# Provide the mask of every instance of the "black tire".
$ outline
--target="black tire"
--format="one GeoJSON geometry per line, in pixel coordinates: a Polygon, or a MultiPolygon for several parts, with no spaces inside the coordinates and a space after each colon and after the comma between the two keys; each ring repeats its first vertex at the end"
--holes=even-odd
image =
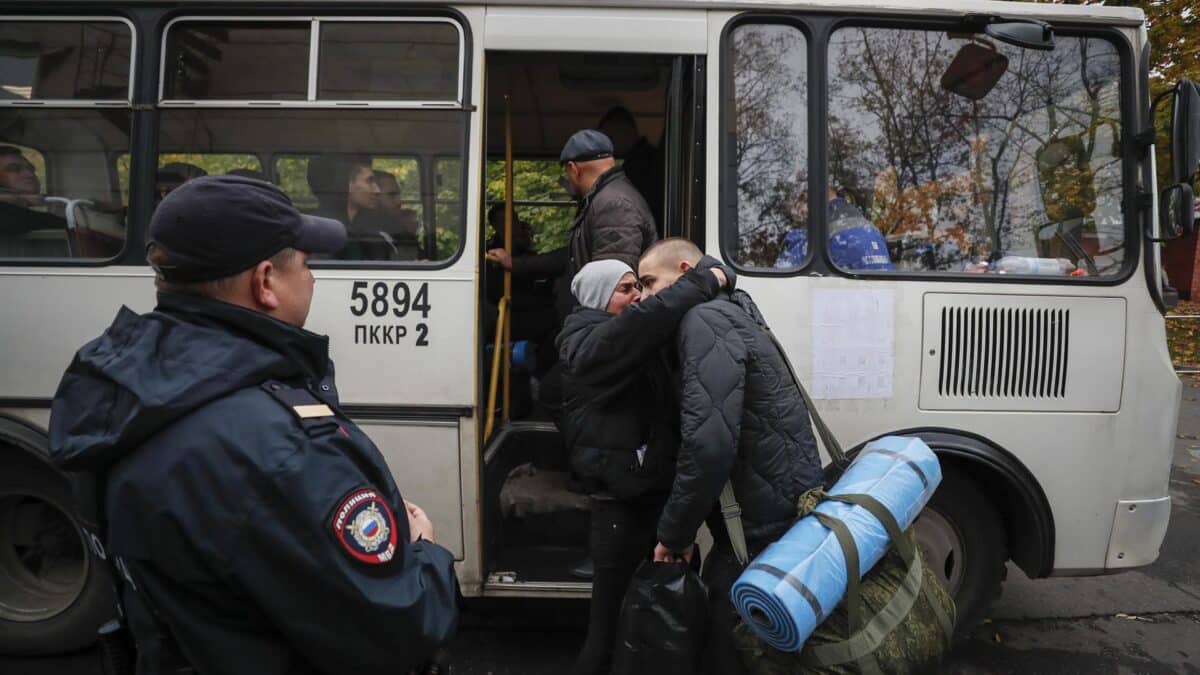
{"type": "Polygon", "coordinates": [[[115,598],[107,570],[91,553],[77,520],[73,497],[67,480],[47,464],[19,450],[0,445],[0,654],[19,655],[39,655],[63,653],[94,644],[99,626],[116,616],[115,598]]]}
{"type": "Polygon", "coordinates": [[[956,605],[956,636],[967,636],[983,617],[983,613],[999,594],[1007,559],[1004,524],[995,506],[975,480],[952,466],[943,465],[943,480],[915,525],[915,534],[926,562],[953,597],[956,605]]]}

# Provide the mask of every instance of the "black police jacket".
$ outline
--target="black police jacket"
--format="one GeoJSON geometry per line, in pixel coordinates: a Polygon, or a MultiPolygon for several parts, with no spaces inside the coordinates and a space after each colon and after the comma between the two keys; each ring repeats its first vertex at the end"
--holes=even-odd
{"type": "Polygon", "coordinates": [[[706,517],[716,539],[727,537],[716,505],[723,486],[730,480],[742,511],[746,537],[752,544],[770,541],[784,533],[794,520],[798,497],[806,490],[821,484],[823,476],[808,411],[783,357],[770,336],[765,321],[748,294],[736,290],[693,308],[681,321],[677,335],[679,365],[681,444],[674,487],[658,523],[658,540],[675,552],[689,547],[706,517]]]}
{"type": "Polygon", "coordinates": [[[164,672],[178,654],[200,673],[269,675],[274,673],[401,672],[423,661],[455,632],[457,587],[451,552],[427,541],[410,544],[405,504],[378,449],[339,409],[327,338],[226,303],[188,295],[160,294],[157,310],[141,316],[124,307],[103,335],[79,350],[61,382],[52,407],[50,442],[53,459],[64,469],[104,474],[108,548],[129,572],[123,595],[139,650],[138,673],[164,672]]]}
{"type": "Polygon", "coordinates": [[[602,310],[578,307],[567,318],[558,339],[563,372],[564,439],[573,471],[595,492],[606,492],[622,500],[657,493],[665,494],[670,488],[679,441],[678,410],[670,371],[662,353],[683,316],[689,309],[716,296],[720,284],[710,271],[695,268],[661,292],[614,315],[602,310]],[[643,447],[641,459],[636,454],[643,447]]]}

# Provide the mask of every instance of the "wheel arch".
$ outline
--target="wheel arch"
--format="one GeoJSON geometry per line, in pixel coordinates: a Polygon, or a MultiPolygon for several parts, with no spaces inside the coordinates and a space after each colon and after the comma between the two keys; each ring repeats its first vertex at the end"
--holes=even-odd
{"type": "MultiPolygon", "coordinates": [[[[998,509],[1006,527],[1005,539],[1009,557],[1031,578],[1049,577],[1054,565],[1055,528],[1052,511],[1042,487],[1026,466],[1010,452],[999,445],[979,435],[959,430],[931,427],[921,427],[901,430],[887,434],[921,438],[938,456],[941,461],[963,471],[978,483],[998,509]]],[[[865,443],[853,449],[859,451],[865,443]]]]}
{"type": "Polygon", "coordinates": [[[46,464],[61,474],[51,461],[46,433],[31,423],[0,413],[0,447],[11,447],[46,464]]]}

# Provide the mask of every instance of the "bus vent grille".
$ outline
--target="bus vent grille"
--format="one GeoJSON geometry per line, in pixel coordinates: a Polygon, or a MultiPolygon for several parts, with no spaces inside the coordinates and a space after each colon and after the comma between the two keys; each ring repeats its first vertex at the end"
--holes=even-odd
{"type": "Polygon", "coordinates": [[[1032,398],[1064,398],[1066,394],[1070,316],[1070,309],[1041,309],[966,307],[943,307],[941,313],[941,342],[939,376],[939,395],[946,397],[1032,398]]]}

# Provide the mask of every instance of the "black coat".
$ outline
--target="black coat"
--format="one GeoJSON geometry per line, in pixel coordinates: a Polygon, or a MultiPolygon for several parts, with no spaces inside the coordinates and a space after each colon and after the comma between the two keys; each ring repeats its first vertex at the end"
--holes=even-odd
{"type": "Polygon", "coordinates": [[[406,508],[383,458],[371,441],[339,411],[327,338],[226,303],[193,296],[161,294],[156,311],[140,316],[124,307],[104,334],[79,350],[60,385],[52,407],[50,441],[52,457],[61,468],[104,475],[107,550],[125,563],[134,584],[125,584],[123,595],[139,650],[139,673],[156,672],[180,655],[201,673],[250,674],[337,672],[403,672],[452,636],[457,622],[457,588],[451,552],[427,541],[410,544],[406,508]],[[310,405],[304,418],[294,405],[310,405]]]}
{"type": "Polygon", "coordinates": [[[680,372],[681,445],[674,485],[657,527],[659,540],[672,551],[682,551],[694,541],[698,528],[707,516],[715,537],[726,537],[716,504],[724,484],[731,479],[738,500],[747,539],[760,542],[779,537],[793,522],[800,493],[822,483],[822,470],[808,412],[784,360],[768,333],[765,322],[748,294],[736,290],[692,309],[680,323],[677,341],[680,372]]]}
{"type": "Polygon", "coordinates": [[[669,288],[615,315],[601,310],[579,307],[567,317],[558,341],[563,371],[564,409],[564,438],[573,471],[594,491],[604,491],[624,500],[650,493],[665,493],[670,489],[679,440],[678,411],[671,374],[662,352],[687,310],[715,297],[720,285],[710,271],[697,269],[688,272],[669,288]],[[645,456],[640,466],[634,451],[646,444],[645,456]]]}

